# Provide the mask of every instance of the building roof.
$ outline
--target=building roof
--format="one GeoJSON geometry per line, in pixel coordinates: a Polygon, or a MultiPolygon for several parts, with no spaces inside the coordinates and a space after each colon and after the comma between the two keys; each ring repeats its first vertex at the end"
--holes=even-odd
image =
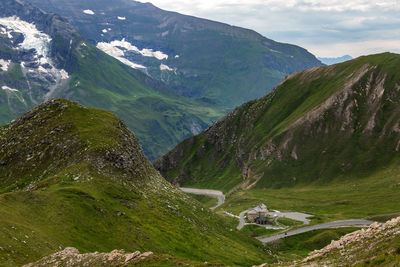
{"type": "Polygon", "coordinates": [[[248,214],[255,214],[264,213],[268,213],[268,210],[265,204],[261,204],[256,207],[248,211],[248,214]]]}

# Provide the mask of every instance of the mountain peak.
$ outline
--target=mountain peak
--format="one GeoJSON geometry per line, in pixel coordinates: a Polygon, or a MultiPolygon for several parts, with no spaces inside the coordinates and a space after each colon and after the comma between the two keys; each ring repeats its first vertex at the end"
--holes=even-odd
{"type": "MultiPolygon", "coordinates": [[[[207,187],[220,177],[221,168],[230,172],[222,175],[230,177],[228,190],[240,184],[260,187],[283,186],[292,186],[300,183],[307,184],[313,182],[328,182],[339,174],[357,176],[356,174],[363,171],[382,168],[392,160],[400,149],[398,132],[400,115],[396,106],[399,98],[400,77],[395,68],[400,61],[400,55],[388,53],[362,57],[336,65],[313,68],[292,74],[272,92],[264,97],[247,103],[236,109],[202,133],[183,142],[154,164],[168,179],[184,185],[186,182],[193,183],[193,177],[206,177],[199,186],[207,187]],[[354,154],[358,154],[364,160],[356,160],[354,154]],[[377,159],[376,154],[382,155],[377,159]]],[[[222,183],[218,186],[228,186],[222,183]]]]}
{"type": "Polygon", "coordinates": [[[38,176],[44,178],[59,171],[63,168],[86,164],[93,165],[98,172],[105,172],[111,167],[119,169],[136,177],[147,177],[149,165],[143,154],[137,139],[124,123],[111,113],[106,111],[84,107],[76,103],[61,99],[56,99],[45,103],[35,108],[8,125],[1,128],[1,135],[2,143],[0,160],[3,166],[2,176],[6,177],[0,184],[20,189],[32,184],[38,176]]]}

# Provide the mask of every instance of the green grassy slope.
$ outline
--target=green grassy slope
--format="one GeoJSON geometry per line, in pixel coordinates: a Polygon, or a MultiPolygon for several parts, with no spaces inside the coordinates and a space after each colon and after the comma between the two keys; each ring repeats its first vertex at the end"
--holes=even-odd
{"type": "Polygon", "coordinates": [[[321,220],[361,217],[398,212],[400,207],[398,155],[400,141],[399,130],[400,120],[399,99],[400,75],[397,69],[400,63],[400,55],[385,53],[360,58],[337,65],[316,68],[293,74],[272,92],[264,97],[247,103],[236,109],[204,132],[183,142],[154,164],[168,180],[189,187],[221,189],[228,194],[227,203],[222,207],[237,213],[262,202],[275,209],[301,211],[320,216],[321,220]]]}
{"type": "Polygon", "coordinates": [[[228,191],[240,183],[258,180],[256,188],[288,186],[317,182],[322,184],[344,175],[362,176],[397,159],[397,142],[398,100],[397,96],[400,79],[397,67],[400,62],[400,55],[386,53],[378,55],[363,57],[341,64],[328,67],[321,67],[294,74],[271,93],[261,99],[249,102],[238,108],[200,135],[186,140],[157,162],[156,165],[168,179],[177,181],[183,184],[218,188],[228,191]]]}
{"type": "Polygon", "coordinates": [[[88,44],[81,46],[75,51],[77,64],[68,89],[58,94],[57,96],[73,100],[85,105],[109,110],[121,117],[136,134],[144,150],[145,155],[151,160],[155,159],[170,149],[178,142],[202,130],[225,113],[227,109],[215,103],[209,103],[198,100],[187,99],[174,93],[171,89],[136,70],[133,70],[88,44]]]}
{"type": "Polygon", "coordinates": [[[249,265],[271,260],[270,256],[264,252],[260,243],[231,228],[224,220],[166,182],[154,169],[144,156],[136,139],[122,121],[109,112],[85,107],[65,100],[55,100],[41,105],[10,124],[0,128],[0,265],[15,266],[38,260],[42,257],[69,246],[78,248],[82,253],[95,251],[106,252],[116,249],[151,251],[157,254],[167,254],[200,262],[211,261],[232,265],[249,265]]]}

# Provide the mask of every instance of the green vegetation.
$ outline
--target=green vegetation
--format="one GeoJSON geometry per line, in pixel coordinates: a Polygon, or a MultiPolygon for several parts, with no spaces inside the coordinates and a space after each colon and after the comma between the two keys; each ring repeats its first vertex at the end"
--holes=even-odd
{"type": "Polygon", "coordinates": [[[240,231],[252,237],[256,237],[270,235],[278,232],[281,230],[267,229],[264,227],[256,225],[251,225],[245,225],[240,231]]]}
{"type": "Polygon", "coordinates": [[[269,209],[276,209],[286,211],[296,211],[314,215],[317,215],[310,218],[312,222],[317,223],[341,219],[364,218],[375,219],[374,215],[387,214],[399,210],[400,196],[399,192],[400,188],[399,182],[400,168],[396,163],[383,170],[376,172],[369,177],[355,179],[351,177],[334,182],[323,186],[319,185],[299,186],[290,188],[270,189],[255,189],[247,191],[241,191],[233,194],[228,197],[222,208],[235,214],[261,203],[265,203],[269,209]]]}
{"type": "Polygon", "coordinates": [[[367,219],[373,221],[382,222],[382,223],[390,220],[391,219],[398,217],[400,217],[400,213],[393,213],[389,214],[383,214],[367,217],[367,219]]]}
{"type": "Polygon", "coordinates": [[[109,252],[115,249],[123,249],[127,251],[152,251],[157,254],[167,254],[181,258],[201,262],[207,261],[224,263],[230,265],[249,265],[272,261],[271,255],[265,253],[261,243],[235,230],[230,231],[230,226],[224,219],[205,208],[162,179],[145,158],[136,139],[123,123],[110,112],[88,108],[63,100],[55,100],[42,105],[7,126],[0,127],[1,152],[0,159],[0,242],[0,265],[15,266],[35,261],[49,254],[69,246],[78,248],[82,252],[109,252]]]}
{"type": "Polygon", "coordinates": [[[282,227],[282,225],[285,226],[296,226],[304,224],[302,223],[304,222],[293,220],[288,218],[284,218],[280,217],[282,218],[278,218],[278,220],[277,220],[282,227]]]}
{"type": "Polygon", "coordinates": [[[331,243],[332,240],[337,240],[344,235],[354,231],[358,230],[358,228],[340,228],[336,229],[322,230],[317,230],[309,232],[287,237],[273,242],[266,245],[270,248],[270,249],[278,254],[280,258],[286,261],[292,259],[298,259],[307,256],[309,252],[322,248],[331,243]]]}
{"type": "Polygon", "coordinates": [[[206,208],[215,207],[218,203],[218,202],[217,198],[213,197],[205,196],[207,195],[202,195],[190,194],[191,198],[192,197],[203,204],[206,208]]]}

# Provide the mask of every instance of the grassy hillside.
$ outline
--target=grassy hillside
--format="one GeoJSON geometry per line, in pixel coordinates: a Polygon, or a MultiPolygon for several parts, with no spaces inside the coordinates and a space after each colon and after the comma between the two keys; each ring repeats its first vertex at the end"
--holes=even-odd
{"type": "Polygon", "coordinates": [[[127,251],[152,251],[157,254],[167,254],[195,261],[212,261],[232,265],[249,265],[271,260],[271,256],[264,252],[260,243],[234,230],[221,218],[165,181],[145,158],[136,139],[122,121],[109,112],[85,107],[65,100],[55,100],[41,105],[10,124],[0,127],[0,238],[0,265],[15,266],[34,261],[67,247],[76,247],[82,253],[98,251],[109,252],[115,249],[123,249],[127,251]]]}
{"type": "Polygon", "coordinates": [[[257,181],[257,188],[288,186],[317,182],[322,184],[342,175],[352,174],[361,176],[387,164],[396,159],[398,138],[397,129],[398,113],[396,96],[400,80],[396,67],[400,62],[400,56],[388,53],[360,58],[334,66],[316,68],[294,74],[271,93],[260,99],[246,103],[213,125],[210,129],[195,137],[186,140],[157,162],[156,166],[170,179],[185,184],[221,188],[228,191],[241,182],[257,181]],[[220,177],[230,177],[228,181],[220,177]]]}
{"type": "Polygon", "coordinates": [[[190,187],[221,189],[230,194],[226,207],[230,206],[238,212],[262,201],[275,208],[302,211],[331,218],[344,218],[400,211],[398,185],[400,172],[398,168],[400,141],[399,129],[400,121],[399,98],[400,75],[396,68],[400,63],[400,55],[385,53],[360,58],[333,66],[313,68],[290,76],[272,92],[264,97],[242,105],[199,135],[188,139],[157,161],[155,165],[169,181],[190,187]]]}

